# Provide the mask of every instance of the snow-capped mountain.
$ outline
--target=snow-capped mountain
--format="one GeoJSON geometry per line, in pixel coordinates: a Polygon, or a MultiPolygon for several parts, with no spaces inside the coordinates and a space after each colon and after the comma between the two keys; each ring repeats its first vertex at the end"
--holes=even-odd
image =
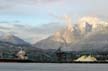
{"type": "Polygon", "coordinates": [[[71,24],[71,28],[69,27],[70,25],[70,21],[69,24],[66,25],[69,26],[64,29],[61,30],[63,31],[58,31],[54,33],[51,37],[40,41],[38,43],[34,44],[34,46],[45,49],[56,49],[60,47],[63,47],[70,50],[77,51],[78,49],[78,51],[87,49],[88,50],[94,48],[94,49],[101,50],[103,47],[107,45],[107,43],[106,43],[108,40],[107,41],[108,35],[107,37],[108,33],[107,31],[108,29],[108,23],[106,21],[102,21],[102,20],[95,17],[82,17],[78,22],[77,24],[71,24]],[[68,30],[71,29],[73,30],[68,30]],[[88,45],[89,44],[91,45],[88,45]]]}

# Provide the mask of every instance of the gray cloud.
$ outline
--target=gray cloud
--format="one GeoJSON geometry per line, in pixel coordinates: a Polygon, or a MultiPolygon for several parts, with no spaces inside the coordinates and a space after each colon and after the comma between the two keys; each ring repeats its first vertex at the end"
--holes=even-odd
{"type": "Polygon", "coordinates": [[[39,27],[35,27],[22,25],[16,24],[8,24],[10,23],[6,24],[7,23],[4,24],[0,23],[0,32],[9,33],[11,33],[18,36],[23,39],[25,39],[25,40],[30,42],[33,43],[45,38],[51,35],[58,30],[60,30],[61,26],[62,27],[64,26],[61,24],[55,23],[51,23],[42,25],[39,27]]]}

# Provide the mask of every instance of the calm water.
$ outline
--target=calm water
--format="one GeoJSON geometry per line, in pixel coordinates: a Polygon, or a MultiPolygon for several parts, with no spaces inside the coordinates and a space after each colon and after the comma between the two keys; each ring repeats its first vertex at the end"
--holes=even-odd
{"type": "Polygon", "coordinates": [[[108,71],[108,65],[106,64],[49,64],[45,63],[47,64],[37,63],[0,63],[0,71],[108,71]]]}

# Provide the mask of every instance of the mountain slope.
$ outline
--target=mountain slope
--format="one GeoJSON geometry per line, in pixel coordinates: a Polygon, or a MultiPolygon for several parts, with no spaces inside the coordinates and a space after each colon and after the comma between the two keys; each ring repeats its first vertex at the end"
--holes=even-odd
{"type": "MultiPolygon", "coordinates": [[[[60,47],[64,47],[61,49],[65,50],[67,49],[73,51],[90,51],[95,50],[104,51],[106,49],[108,50],[106,46],[108,45],[107,40],[108,42],[108,23],[97,18],[93,17],[84,17],[78,22],[79,23],[71,26],[73,27],[69,28],[71,27],[67,27],[61,31],[59,31],[54,34],[49,38],[42,40],[39,42],[33,45],[39,48],[48,49],[56,49],[60,47]],[[68,29],[72,29],[73,30],[70,30],[68,29]]],[[[68,26],[71,24],[67,25],[68,26]]]]}
{"type": "Polygon", "coordinates": [[[0,37],[0,41],[5,42],[6,42],[18,45],[29,45],[29,43],[28,43],[16,36],[14,36],[14,35],[9,33],[4,33],[6,34],[2,34],[0,37]]]}
{"type": "Polygon", "coordinates": [[[49,37],[46,39],[42,40],[39,42],[38,42],[32,46],[34,46],[42,49],[57,49],[62,46],[60,45],[63,43],[59,42],[53,41],[53,37],[49,37]]]}

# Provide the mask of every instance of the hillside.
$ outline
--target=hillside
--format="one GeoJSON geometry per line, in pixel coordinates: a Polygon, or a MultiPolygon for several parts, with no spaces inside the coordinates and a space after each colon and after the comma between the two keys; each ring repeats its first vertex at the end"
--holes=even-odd
{"type": "Polygon", "coordinates": [[[12,34],[8,33],[5,33],[0,36],[0,41],[5,42],[6,42],[18,45],[31,45],[29,43],[18,37],[12,34]]]}

